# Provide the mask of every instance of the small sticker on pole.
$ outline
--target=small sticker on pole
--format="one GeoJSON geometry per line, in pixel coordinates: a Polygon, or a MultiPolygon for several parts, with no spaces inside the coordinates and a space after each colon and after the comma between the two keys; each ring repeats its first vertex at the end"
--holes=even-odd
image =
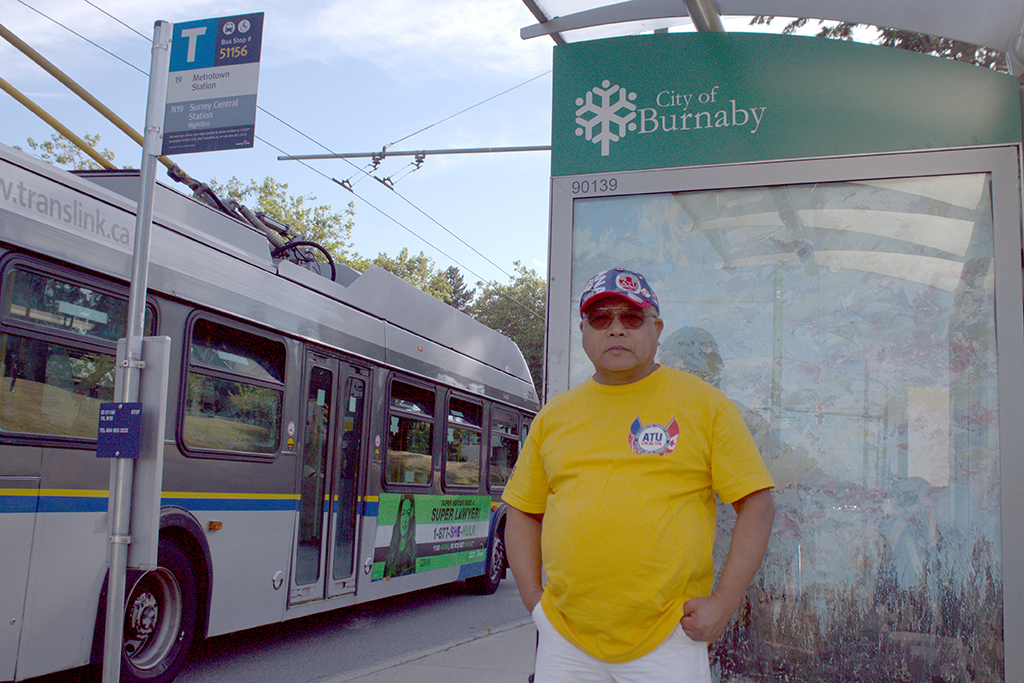
{"type": "Polygon", "coordinates": [[[100,406],[97,440],[97,458],[126,458],[137,459],[140,455],[142,436],[142,402],[104,402],[100,406]]]}

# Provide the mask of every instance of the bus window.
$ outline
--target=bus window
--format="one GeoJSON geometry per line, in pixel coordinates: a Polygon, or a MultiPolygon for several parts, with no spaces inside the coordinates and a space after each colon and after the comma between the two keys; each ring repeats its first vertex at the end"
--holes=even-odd
{"type": "Polygon", "coordinates": [[[445,479],[446,486],[478,488],[480,479],[482,406],[453,396],[450,400],[448,415],[445,479]]]}
{"type": "MultiPolygon", "coordinates": [[[[100,403],[114,399],[116,341],[126,333],[127,299],[49,275],[16,267],[8,267],[3,278],[3,330],[0,334],[0,431],[96,439],[100,403]]],[[[153,319],[152,311],[147,309],[147,330],[151,330],[153,319]]]]}
{"type": "Polygon", "coordinates": [[[495,407],[492,410],[490,438],[489,483],[490,488],[504,488],[518,459],[520,442],[519,435],[519,423],[517,414],[511,411],[495,407]]]}
{"type": "Polygon", "coordinates": [[[183,442],[189,449],[243,452],[262,454],[275,453],[279,447],[282,409],[285,348],[283,343],[265,337],[200,319],[194,324],[189,356],[190,360],[182,433],[183,442]]]}
{"type": "Polygon", "coordinates": [[[16,337],[0,333],[4,372],[0,380],[0,427],[3,431],[46,434],[96,439],[100,402],[113,401],[115,357],[113,353],[107,354],[71,348],[41,340],[16,337]]]}
{"type": "Polygon", "coordinates": [[[432,466],[432,447],[434,416],[434,391],[397,381],[393,381],[391,389],[388,450],[385,471],[387,484],[429,484],[432,466]]]}

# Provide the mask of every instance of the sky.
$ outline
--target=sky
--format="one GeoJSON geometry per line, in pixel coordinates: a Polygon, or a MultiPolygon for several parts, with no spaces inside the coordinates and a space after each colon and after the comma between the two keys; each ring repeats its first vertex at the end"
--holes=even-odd
{"type": "MultiPolygon", "coordinates": [[[[218,0],[0,0],[0,22],[138,130],[143,130],[154,21],[182,22],[261,11],[265,13],[258,91],[257,140],[253,149],[184,154],[174,159],[189,175],[200,180],[261,179],[268,176],[287,183],[290,194],[311,196],[338,211],[355,202],[354,250],[370,258],[381,252],[396,255],[404,247],[427,254],[438,268],[459,267],[470,287],[478,281],[509,282],[516,260],[544,277],[547,267],[549,154],[545,152],[428,156],[420,169],[409,174],[412,157],[387,157],[375,171],[366,168],[367,160],[279,161],[277,156],[347,152],[375,152],[393,143],[394,151],[550,145],[551,39],[520,40],[519,28],[536,22],[520,0],[218,0]],[[363,171],[396,180],[393,191],[363,171]],[[355,195],[331,180],[351,181],[355,195]]],[[[117,165],[140,166],[142,149],[94,110],[5,41],[0,41],[0,75],[77,134],[100,134],[100,146],[114,151],[117,165]]],[[[27,149],[26,139],[50,140],[52,129],[8,95],[0,91],[0,143],[27,149]]],[[[158,180],[172,185],[160,166],[158,180]]]]}

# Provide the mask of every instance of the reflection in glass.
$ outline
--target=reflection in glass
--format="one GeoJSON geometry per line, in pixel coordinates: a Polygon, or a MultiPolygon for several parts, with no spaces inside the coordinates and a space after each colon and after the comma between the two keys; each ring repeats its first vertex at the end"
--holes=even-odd
{"type": "Polygon", "coordinates": [[[335,513],[337,521],[332,575],[334,579],[343,579],[352,575],[354,561],[358,498],[357,488],[362,439],[363,418],[365,398],[365,383],[362,379],[350,378],[346,382],[346,400],[342,426],[342,434],[336,469],[335,513]]]}
{"type": "Polygon", "coordinates": [[[314,582],[319,579],[320,575],[326,477],[326,469],[330,452],[330,424],[333,402],[333,374],[323,367],[313,366],[310,371],[305,413],[306,417],[299,508],[299,535],[296,562],[295,582],[300,585],[314,582]]]}
{"type": "MultiPolygon", "coordinates": [[[[10,268],[5,275],[4,288],[4,317],[12,321],[26,322],[75,334],[115,342],[126,333],[127,300],[46,275],[17,268],[10,268]]],[[[147,330],[152,321],[147,318],[147,330]]]]}
{"type": "MultiPolygon", "coordinates": [[[[894,680],[998,681],[1003,678],[999,468],[992,220],[988,174],[963,175],[576,200],[574,207],[573,294],[577,299],[587,279],[606,267],[621,266],[643,272],[659,295],[665,327],[658,361],[691,372],[720,387],[740,408],[776,480],[776,522],[768,554],[740,615],[712,653],[720,680],[863,681],[894,680]]],[[[591,373],[574,325],[570,384],[576,384],[591,373]]],[[[723,507],[715,566],[724,562],[732,511],[723,507]]]]}
{"type": "Polygon", "coordinates": [[[197,373],[189,373],[182,437],[188,448],[224,451],[240,451],[258,453],[273,453],[278,451],[283,391],[197,373]]]}
{"type": "Polygon", "coordinates": [[[396,381],[392,384],[391,411],[389,426],[389,439],[386,463],[386,482],[391,483],[424,484],[429,483],[432,467],[432,456],[434,391],[396,381]]]}
{"type": "Polygon", "coordinates": [[[284,343],[199,318],[194,324],[189,349],[191,370],[188,375],[182,434],[183,441],[189,448],[269,454],[277,451],[280,441],[285,353],[284,343]]]}
{"type": "Polygon", "coordinates": [[[96,439],[100,403],[113,400],[115,360],[113,355],[84,350],[39,340],[0,334],[0,357],[2,361],[0,377],[0,431],[33,433],[96,439]]]}
{"type": "Polygon", "coordinates": [[[478,487],[480,478],[482,406],[454,397],[450,399],[446,446],[445,483],[450,486],[478,487]]]}
{"type": "Polygon", "coordinates": [[[518,420],[514,413],[495,407],[492,411],[490,437],[489,486],[493,489],[503,488],[510,477],[518,458],[520,440],[518,420]]]}

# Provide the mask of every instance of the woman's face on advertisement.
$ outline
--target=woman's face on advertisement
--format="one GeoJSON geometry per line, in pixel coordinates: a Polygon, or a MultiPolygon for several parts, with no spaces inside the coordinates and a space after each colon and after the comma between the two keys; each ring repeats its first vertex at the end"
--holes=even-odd
{"type": "Polygon", "coordinates": [[[399,527],[402,535],[408,534],[412,513],[412,501],[408,499],[403,499],[400,504],[399,515],[399,527]]]}

